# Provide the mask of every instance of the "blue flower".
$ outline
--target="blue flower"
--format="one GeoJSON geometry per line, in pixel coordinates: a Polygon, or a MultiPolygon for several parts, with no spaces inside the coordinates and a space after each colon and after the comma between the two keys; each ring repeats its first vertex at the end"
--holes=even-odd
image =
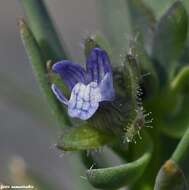
{"type": "Polygon", "coordinates": [[[54,64],[53,64],[52,68],[53,72],[59,74],[61,78],[65,83],[68,87],[71,92],[71,95],[69,100],[65,97],[62,91],[53,83],[51,87],[53,92],[56,96],[59,101],[66,105],[68,109],[68,113],[70,117],[79,118],[83,120],[86,120],[93,116],[93,115],[97,110],[99,106],[100,102],[107,101],[113,101],[115,94],[113,86],[112,71],[109,58],[106,52],[100,48],[93,48],[90,52],[86,59],[86,70],[80,65],[72,62],[68,60],[63,60],[54,64]]]}

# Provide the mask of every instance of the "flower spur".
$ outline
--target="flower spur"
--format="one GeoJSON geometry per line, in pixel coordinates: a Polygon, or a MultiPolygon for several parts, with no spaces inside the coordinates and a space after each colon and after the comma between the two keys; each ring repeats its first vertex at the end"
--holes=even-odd
{"type": "Polygon", "coordinates": [[[51,87],[53,92],[59,101],[66,105],[68,109],[68,115],[71,117],[78,118],[83,120],[87,120],[93,116],[97,110],[101,102],[106,101],[113,101],[115,94],[113,86],[112,71],[109,58],[106,52],[100,48],[93,48],[90,52],[86,59],[86,70],[79,65],[72,62],[68,60],[63,60],[52,65],[52,71],[60,75],[61,79],[65,82],[71,92],[71,95],[69,100],[64,96],[63,92],[59,89],[57,85],[53,84],[51,87]]]}

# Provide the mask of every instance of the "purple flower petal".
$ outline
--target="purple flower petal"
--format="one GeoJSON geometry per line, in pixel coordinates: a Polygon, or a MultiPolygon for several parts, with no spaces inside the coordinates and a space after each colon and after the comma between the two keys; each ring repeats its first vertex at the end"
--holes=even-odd
{"type": "Polygon", "coordinates": [[[113,100],[115,96],[115,92],[113,86],[113,82],[112,77],[110,73],[107,73],[104,77],[99,86],[101,95],[101,101],[113,101],[113,100]]]}
{"type": "Polygon", "coordinates": [[[93,48],[90,53],[88,57],[87,58],[87,66],[88,82],[95,81],[98,83],[103,79],[106,74],[107,73],[111,73],[111,67],[109,58],[106,52],[100,48],[93,48]]]}
{"type": "Polygon", "coordinates": [[[67,99],[58,87],[54,84],[52,84],[51,87],[52,90],[55,95],[59,101],[65,104],[66,106],[68,104],[68,100],[67,99]]]}
{"type": "Polygon", "coordinates": [[[57,73],[58,73],[70,90],[79,82],[81,82],[85,84],[85,77],[86,73],[82,67],[78,64],[75,64],[70,61],[66,60],[64,60],[56,63],[52,66],[52,70],[57,73]]]}

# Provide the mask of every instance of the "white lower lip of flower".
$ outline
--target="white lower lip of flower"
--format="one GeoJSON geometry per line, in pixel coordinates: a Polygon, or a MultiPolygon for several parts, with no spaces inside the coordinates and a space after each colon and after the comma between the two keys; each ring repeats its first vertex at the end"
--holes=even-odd
{"type": "Polygon", "coordinates": [[[101,101],[101,97],[100,88],[99,88],[97,83],[96,82],[92,82],[87,85],[86,85],[82,83],[77,83],[72,90],[70,99],[68,103],[68,113],[71,117],[75,117],[80,118],[85,120],[89,118],[95,113],[99,106],[99,102],[101,101]]]}

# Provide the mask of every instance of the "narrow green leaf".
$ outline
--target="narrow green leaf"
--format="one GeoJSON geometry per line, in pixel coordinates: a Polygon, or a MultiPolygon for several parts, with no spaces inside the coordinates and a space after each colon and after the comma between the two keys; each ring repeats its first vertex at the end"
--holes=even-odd
{"type": "Polygon", "coordinates": [[[39,47],[30,30],[26,24],[23,20],[19,20],[19,25],[21,37],[30,62],[37,80],[46,98],[52,112],[56,118],[62,128],[65,125],[71,125],[70,121],[67,115],[63,109],[61,105],[57,100],[53,94],[50,87],[47,76],[47,72],[45,66],[45,61],[42,55],[39,47]]]}
{"type": "Polygon", "coordinates": [[[87,171],[87,176],[89,181],[94,187],[102,189],[109,189],[107,190],[119,188],[126,185],[129,185],[135,182],[143,173],[146,167],[150,160],[152,152],[152,143],[149,136],[145,134],[142,141],[136,142],[141,144],[140,145],[139,150],[137,155],[138,157],[135,161],[131,162],[121,165],[107,168],[97,169],[91,169],[87,171]]]}
{"type": "Polygon", "coordinates": [[[55,30],[52,20],[49,15],[46,7],[43,1],[44,0],[20,0],[26,14],[27,18],[29,22],[29,25],[34,36],[45,57],[45,61],[51,60],[55,61],[56,60],[61,59],[66,57],[66,53],[64,49],[62,47],[61,42],[55,30]]]}
{"type": "Polygon", "coordinates": [[[128,4],[128,9],[130,14],[131,22],[132,29],[135,34],[136,35],[140,35],[138,36],[141,40],[142,44],[144,43],[144,45],[148,50],[151,45],[152,41],[152,36],[156,21],[152,11],[142,0],[126,0],[127,6],[128,4]]]}
{"type": "Polygon", "coordinates": [[[158,23],[155,33],[153,44],[153,50],[152,54],[153,57],[158,63],[163,65],[166,69],[167,71],[169,68],[169,74],[172,67],[170,67],[174,60],[176,60],[179,56],[180,55],[183,48],[184,47],[187,36],[188,21],[187,17],[187,13],[181,1],[176,1],[168,10],[163,16],[158,23]]]}
{"type": "Polygon", "coordinates": [[[82,150],[95,149],[112,142],[113,141],[115,137],[111,134],[95,128],[85,125],[86,126],[76,127],[65,130],[57,145],[58,148],[65,151],[73,151],[82,150]]]}
{"type": "Polygon", "coordinates": [[[179,72],[175,77],[171,83],[170,86],[172,91],[180,93],[187,93],[188,95],[189,91],[189,66],[184,66],[186,67],[182,67],[182,68],[179,72]]]}

